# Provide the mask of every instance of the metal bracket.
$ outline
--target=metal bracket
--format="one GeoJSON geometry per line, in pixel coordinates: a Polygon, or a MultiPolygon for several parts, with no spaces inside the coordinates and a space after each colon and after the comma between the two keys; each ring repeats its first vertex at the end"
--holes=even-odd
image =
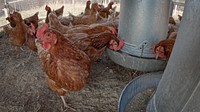
{"type": "Polygon", "coordinates": [[[120,50],[123,52],[127,53],[127,54],[139,57],[152,58],[154,57],[150,49],[150,48],[147,47],[149,42],[146,40],[145,40],[138,45],[133,44],[126,42],[124,42],[124,45],[122,49],[120,50]]]}

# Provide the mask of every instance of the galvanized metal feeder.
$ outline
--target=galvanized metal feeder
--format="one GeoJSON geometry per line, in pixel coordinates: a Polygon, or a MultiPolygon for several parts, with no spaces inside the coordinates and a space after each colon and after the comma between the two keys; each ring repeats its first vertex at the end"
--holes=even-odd
{"type": "Polygon", "coordinates": [[[125,67],[141,71],[147,71],[145,72],[164,70],[166,64],[164,60],[155,60],[155,59],[152,53],[152,45],[156,43],[160,40],[165,39],[167,34],[168,26],[169,7],[170,3],[169,0],[121,0],[120,11],[119,31],[118,36],[119,34],[119,38],[124,40],[125,44],[121,50],[121,52],[115,52],[107,49],[109,57],[116,63],[125,67]]]}

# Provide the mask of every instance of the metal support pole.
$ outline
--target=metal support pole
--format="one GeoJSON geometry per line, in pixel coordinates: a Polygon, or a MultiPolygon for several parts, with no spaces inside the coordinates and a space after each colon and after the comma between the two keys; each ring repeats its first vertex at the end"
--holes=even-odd
{"type": "Polygon", "coordinates": [[[173,12],[174,4],[172,0],[170,2],[170,7],[169,16],[172,16],[173,14],[173,12]]]}
{"type": "MultiPolygon", "coordinates": [[[[7,0],[4,0],[4,9],[1,9],[4,11],[5,17],[5,18],[9,17],[9,9],[7,0]]],[[[7,23],[9,23],[8,20],[7,23]]]]}
{"type": "Polygon", "coordinates": [[[200,10],[200,1],[198,0],[186,0],[183,16],[175,44],[169,61],[162,78],[159,84],[156,92],[154,96],[151,100],[148,106],[147,111],[148,112],[199,112],[200,110],[200,105],[199,107],[200,101],[200,54],[199,50],[200,46],[200,34],[199,30],[200,26],[200,14],[199,16],[200,10]]]}

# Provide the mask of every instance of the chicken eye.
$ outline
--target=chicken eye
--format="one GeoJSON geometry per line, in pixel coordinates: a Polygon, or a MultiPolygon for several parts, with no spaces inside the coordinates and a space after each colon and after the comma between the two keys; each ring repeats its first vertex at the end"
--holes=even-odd
{"type": "Polygon", "coordinates": [[[46,38],[50,38],[50,33],[47,33],[46,36],[46,38]]]}

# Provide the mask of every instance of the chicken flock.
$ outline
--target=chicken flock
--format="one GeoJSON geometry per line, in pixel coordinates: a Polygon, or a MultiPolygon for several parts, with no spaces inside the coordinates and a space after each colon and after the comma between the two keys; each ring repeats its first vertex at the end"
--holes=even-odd
{"type": "Polygon", "coordinates": [[[87,1],[86,4],[85,11],[79,15],[74,15],[70,13],[68,17],[63,17],[64,10],[64,6],[58,9],[53,10],[47,5],[45,6],[46,14],[45,22],[41,25],[39,25],[39,18],[38,16],[39,12],[36,12],[33,16],[23,19],[21,13],[13,11],[6,19],[10,24],[4,27],[5,33],[9,39],[10,43],[15,46],[20,47],[25,44],[30,49],[38,54],[41,66],[44,72],[49,88],[60,96],[62,100],[65,107],[75,110],[75,109],[67,105],[63,96],[64,96],[67,91],[77,91],[82,89],[86,83],[91,70],[92,63],[100,58],[106,48],[110,48],[110,49],[115,51],[120,50],[123,46],[123,40],[117,39],[117,32],[119,17],[119,11],[117,16],[113,16],[112,14],[117,12],[112,8],[113,2],[110,2],[107,7],[103,7],[97,3],[91,3],[91,1],[87,1]]]}
{"type": "MultiPolygon", "coordinates": [[[[30,49],[38,54],[40,60],[41,66],[44,72],[49,88],[60,96],[62,100],[65,107],[75,110],[75,109],[67,105],[64,98],[65,93],[69,91],[77,91],[82,89],[86,83],[91,70],[92,62],[98,60],[106,48],[116,51],[120,50],[123,46],[124,43],[123,40],[117,38],[118,31],[119,15],[120,13],[116,11],[116,7],[112,7],[114,3],[110,2],[106,7],[97,3],[92,3],[88,0],[86,4],[84,12],[78,15],[74,15],[70,13],[68,17],[63,17],[64,10],[64,6],[58,9],[53,10],[47,5],[45,6],[46,14],[45,22],[41,25],[39,25],[39,18],[38,16],[39,12],[36,12],[33,16],[23,19],[20,13],[16,11],[12,13],[5,19],[11,23],[3,28],[5,33],[9,39],[9,41],[12,45],[20,47],[25,44],[30,49]]],[[[153,52],[156,56],[156,58],[165,58],[169,59],[173,45],[175,41],[177,33],[171,25],[168,34],[167,39],[161,41],[153,48],[153,52]]],[[[173,25],[176,24],[173,18],[170,18],[169,23],[173,25]]]]}

